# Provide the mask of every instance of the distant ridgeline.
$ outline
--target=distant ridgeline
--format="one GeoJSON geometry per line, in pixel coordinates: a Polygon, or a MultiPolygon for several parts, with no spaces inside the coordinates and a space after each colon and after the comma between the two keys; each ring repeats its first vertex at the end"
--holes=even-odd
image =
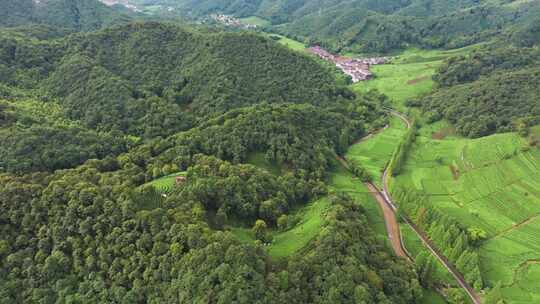
{"type": "Polygon", "coordinates": [[[300,0],[240,0],[236,1],[220,0],[205,0],[201,1],[183,0],[156,0],[151,3],[173,7],[184,16],[194,18],[206,16],[213,13],[222,13],[239,17],[258,16],[271,22],[271,29],[311,44],[318,44],[332,51],[383,52],[405,47],[410,44],[426,47],[444,47],[453,48],[487,40],[502,33],[518,31],[540,20],[540,1],[523,1],[501,0],[488,1],[468,0],[411,0],[407,1],[385,0],[374,1],[370,0],[344,0],[322,1],[300,0]]]}
{"type": "Polygon", "coordinates": [[[112,25],[125,23],[131,19],[127,13],[105,5],[97,0],[0,0],[0,26],[7,27],[26,26],[32,24],[43,24],[67,29],[77,31],[91,31],[112,25]]]}

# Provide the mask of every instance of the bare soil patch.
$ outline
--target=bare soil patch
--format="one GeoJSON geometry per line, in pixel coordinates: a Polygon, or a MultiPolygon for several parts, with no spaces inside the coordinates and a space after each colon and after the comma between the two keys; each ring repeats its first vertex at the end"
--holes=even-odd
{"type": "Polygon", "coordinates": [[[432,134],[432,139],[441,140],[445,139],[446,137],[451,135],[455,133],[455,129],[452,127],[446,127],[448,128],[443,128],[432,134]]]}
{"type": "Polygon", "coordinates": [[[420,82],[428,80],[431,77],[427,76],[422,76],[424,77],[420,77],[413,79],[412,79],[408,81],[407,82],[408,85],[413,85],[420,82]]]}

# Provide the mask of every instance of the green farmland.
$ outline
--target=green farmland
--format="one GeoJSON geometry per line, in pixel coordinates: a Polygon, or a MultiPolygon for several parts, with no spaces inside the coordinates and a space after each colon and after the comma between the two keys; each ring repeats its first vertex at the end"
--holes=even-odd
{"type": "MultiPolygon", "coordinates": [[[[455,137],[449,137],[442,140],[432,138],[437,136],[435,130],[422,130],[402,174],[396,178],[394,186],[412,188],[423,192],[430,197],[430,202],[444,213],[456,219],[466,227],[479,228],[487,232],[488,238],[479,248],[481,268],[483,277],[490,287],[501,282],[503,296],[512,299],[512,303],[534,303],[540,301],[540,289],[535,289],[524,283],[529,276],[535,276],[538,267],[536,263],[540,258],[540,190],[540,151],[537,147],[527,148],[527,141],[514,133],[498,134],[478,139],[466,139],[455,137]]],[[[534,129],[533,134],[538,130],[534,129]]]]}
{"type": "Polygon", "coordinates": [[[269,36],[279,37],[279,41],[278,39],[277,42],[293,50],[298,51],[303,51],[305,50],[307,46],[303,43],[278,34],[272,34],[269,36]]]}
{"type": "Polygon", "coordinates": [[[265,19],[255,16],[251,16],[249,17],[248,17],[240,19],[241,22],[245,24],[254,25],[258,26],[259,27],[267,27],[271,25],[271,22],[265,19]]]}
{"type": "Polygon", "coordinates": [[[355,161],[363,165],[373,177],[373,180],[376,185],[380,186],[383,171],[400,141],[405,133],[406,127],[403,121],[396,117],[392,116],[389,126],[381,132],[376,134],[372,137],[353,146],[346,152],[346,159],[355,161]]]}
{"type": "Polygon", "coordinates": [[[395,56],[390,64],[378,65],[372,66],[371,71],[376,75],[374,79],[364,82],[359,82],[353,85],[353,90],[363,92],[375,89],[383,93],[392,99],[394,106],[400,110],[405,110],[404,103],[407,99],[412,99],[431,92],[434,84],[432,77],[436,70],[442,63],[444,59],[449,57],[463,54],[469,51],[472,47],[446,51],[436,50],[429,50],[409,49],[395,56]]]}

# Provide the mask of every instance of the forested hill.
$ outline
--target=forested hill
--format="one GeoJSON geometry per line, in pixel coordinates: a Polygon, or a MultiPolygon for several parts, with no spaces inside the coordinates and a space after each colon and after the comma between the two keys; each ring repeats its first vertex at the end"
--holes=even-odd
{"type": "Polygon", "coordinates": [[[540,123],[540,92],[538,88],[540,84],[540,47],[523,48],[512,46],[499,47],[495,46],[490,46],[475,51],[470,54],[450,59],[440,68],[434,78],[438,85],[438,90],[422,99],[421,105],[428,118],[433,121],[443,118],[447,119],[455,125],[461,134],[471,137],[481,137],[497,132],[520,131],[525,136],[529,127],[540,123]]]}
{"type": "Polygon", "coordinates": [[[154,107],[169,106],[171,114],[184,112],[196,115],[218,114],[236,107],[265,102],[306,102],[314,104],[328,104],[335,98],[341,96],[351,98],[351,93],[335,86],[332,74],[309,57],[292,52],[270,40],[252,34],[206,33],[174,26],[155,23],[138,23],[90,34],[75,35],[59,41],[43,41],[14,38],[10,35],[4,36],[1,47],[4,55],[0,60],[5,85],[28,89],[43,89],[61,102],[73,118],[83,121],[87,126],[108,129],[116,128],[134,135],[144,135],[141,124],[136,121],[148,110],[139,108],[152,97],[154,107]]]}
{"type": "Polygon", "coordinates": [[[410,0],[406,1],[384,0],[380,1],[364,0],[348,0],[302,1],[284,0],[231,1],[217,0],[195,1],[186,0],[178,1],[159,0],[158,3],[176,6],[178,11],[190,17],[201,16],[218,12],[244,17],[253,15],[261,17],[272,22],[273,29],[299,40],[322,44],[329,49],[362,52],[383,52],[405,47],[410,44],[426,47],[458,47],[489,39],[507,30],[513,31],[526,26],[531,22],[537,22],[540,11],[540,3],[536,1],[516,1],[494,0],[487,1],[467,0],[410,0]]]}
{"type": "MultiPolygon", "coordinates": [[[[326,107],[353,100],[354,96],[348,89],[337,86],[332,72],[321,66],[311,57],[291,51],[269,39],[246,33],[207,32],[157,23],[137,23],[90,33],[75,34],[64,38],[39,39],[46,34],[29,29],[23,32],[12,30],[0,32],[0,94],[4,99],[16,101],[24,98],[52,102],[59,107],[55,114],[63,117],[76,125],[91,130],[119,134],[145,140],[185,131],[232,109],[263,103],[305,103],[326,107]]],[[[28,151],[17,145],[1,147],[3,166],[15,171],[52,170],[71,166],[91,157],[104,155],[93,152],[83,153],[80,159],[75,158],[57,165],[44,155],[38,156],[45,149],[55,155],[59,153],[53,146],[37,142],[41,130],[35,129],[28,139],[36,139],[35,145],[26,141],[26,146],[33,146],[35,151],[28,151]],[[26,155],[30,153],[28,162],[17,161],[16,157],[26,155]]],[[[25,116],[22,109],[16,106],[7,106],[15,120],[25,116]]],[[[28,130],[19,133],[9,132],[4,134],[27,134],[28,130]]],[[[5,125],[13,127],[22,125],[10,123],[5,125]]],[[[80,138],[81,134],[66,138],[80,138]]]]}
{"type": "Polygon", "coordinates": [[[417,274],[407,262],[393,255],[370,227],[367,213],[360,204],[345,194],[330,193],[324,182],[336,156],[370,129],[379,129],[388,122],[380,107],[387,99],[376,92],[358,96],[336,83],[334,70],[320,65],[313,57],[293,51],[268,38],[251,34],[199,30],[158,23],[135,23],[88,33],[79,32],[84,27],[78,23],[73,34],[47,27],[0,29],[0,248],[0,303],[236,303],[240,304],[309,303],[352,303],[413,304],[423,297],[417,274]],[[308,203],[324,203],[317,225],[306,238],[304,249],[282,257],[272,256],[267,249],[274,230],[291,228],[300,225],[300,210],[308,203]],[[173,179],[180,174],[186,177],[163,192],[153,186],[162,178],[173,179]],[[253,155],[260,156],[280,173],[247,164],[253,155]],[[243,239],[230,230],[252,227],[254,239],[243,239]]]}
{"type": "Polygon", "coordinates": [[[111,25],[124,23],[130,20],[129,16],[123,13],[105,5],[97,0],[43,0],[39,1],[29,0],[0,0],[0,26],[26,26],[32,24],[43,24],[70,29],[77,31],[90,31],[102,28],[111,25]]]}

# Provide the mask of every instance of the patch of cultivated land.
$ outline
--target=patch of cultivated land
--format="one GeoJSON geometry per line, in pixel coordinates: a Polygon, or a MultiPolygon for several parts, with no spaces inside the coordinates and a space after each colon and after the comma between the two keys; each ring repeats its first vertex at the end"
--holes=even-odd
{"type": "Polygon", "coordinates": [[[274,33],[268,35],[273,39],[276,39],[277,42],[293,50],[298,51],[305,51],[307,47],[304,43],[294,40],[278,34],[272,34],[274,33]]]}
{"type": "Polygon", "coordinates": [[[379,188],[381,185],[381,180],[383,171],[406,131],[406,126],[399,118],[392,116],[388,127],[367,140],[361,142],[352,146],[345,155],[346,159],[358,162],[366,168],[373,177],[373,181],[379,188]]]}
{"type": "MultiPolygon", "coordinates": [[[[478,139],[468,139],[450,136],[442,140],[433,139],[432,133],[437,131],[432,129],[428,131],[423,130],[411,152],[403,173],[395,179],[394,186],[413,188],[428,194],[432,203],[444,213],[460,221],[464,226],[481,228],[488,233],[488,240],[483,243],[479,249],[482,274],[489,286],[501,281],[503,294],[510,303],[533,303],[540,302],[540,288],[530,288],[523,280],[530,268],[522,265],[540,259],[540,149],[536,147],[525,149],[527,141],[514,133],[498,134],[478,139]]],[[[534,128],[533,133],[538,132],[538,128],[534,128]]]]}
{"type": "Polygon", "coordinates": [[[266,27],[271,25],[271,22],[265,19],[255,16],[249,16],[251,17],[241,18],[240,21],[245,24],[258,26],[261,27],[266,27]]]}
{"type": "Polygon", "coordinates": [[[371,70],[376,77],[370,81],[354,84],[353,89],[360,92],[376,89],[390,97],[393,101],[394,106],[399,110],[405,110],[404,102],[409,99],[413,99],[430,92],[433,88],[434,83],[431,78],[435,71],[445,58],[462,54],[468,52],[473,47],[469,47],[461,49],[443,51],[439,50],[429,50],[409,49],[395,56],[390,64],[373,66],[371,70]]]}

